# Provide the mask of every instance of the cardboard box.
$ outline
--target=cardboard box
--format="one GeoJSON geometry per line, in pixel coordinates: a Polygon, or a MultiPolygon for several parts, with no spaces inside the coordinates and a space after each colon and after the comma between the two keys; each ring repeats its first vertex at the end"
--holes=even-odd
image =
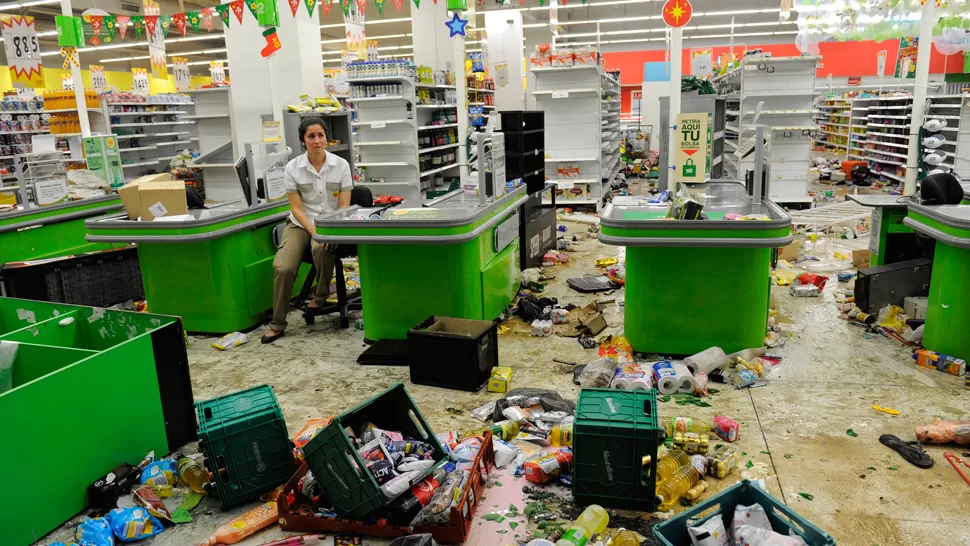
{"type": "Polygon", "coordinates": [[[187,204],[184,181],[179,180],[155,182],[142,185],[138,189],[140,216],[142,221],[151,221],[158,217],[183,215],[187,213],[187,204]]]}
{"type": "Polygon", "coordinates": [[[925,320],[928,303],[928,297],[914,297],[912,296],[904,298],[904,313],[912,319],[925,320]]]}
{"type": "MultiPolygon", "coordinates": [[[[117,190],[130,219],[137,219],[141,214],[141,197],[140,190],[142,186],[163,182],[170,182],[175,181],[169,174],[165,173],[151,175],[146,175],[126,184],[117,190]]],[[[184,182],[176,181],[180,184],[183,191],[182,197],[182,201],[185,202],[184,189],[184,182]]],[[[180,214],[185,214],[185,208],[180,214]]]]}
{"type": "Polygon", "coordinates": [[[792,243],[779,249],[779,254],[778,256],[779,260],[784,260],[789,262],[793,262],[797,260],[799,256],[801,248],[801,241],[795,239],[792,243]]]}
{"type": "Polygon", "coordinates": [[[505,393],[510,389],[513,372],[512,368],[499,366],[492,369],[491,375],[488,384],[488,392],[505,393]]]}
{"type": "Polygon", "coordinates": [[[953,375],[960,376],[966,374],[966,363],[963,359],[959,359],[951,356],[938,353],[929,350],[923,349],[917,351],[913,356],[919,366],[933,369],[953,375]]]}
{"type": "Polygon", "coordinates": [[[852,250],[852,260],[853,266],[859,269],[864,269],[870,267],[871,254],[870,250],[866,249],[859,250],[852,250]]]}

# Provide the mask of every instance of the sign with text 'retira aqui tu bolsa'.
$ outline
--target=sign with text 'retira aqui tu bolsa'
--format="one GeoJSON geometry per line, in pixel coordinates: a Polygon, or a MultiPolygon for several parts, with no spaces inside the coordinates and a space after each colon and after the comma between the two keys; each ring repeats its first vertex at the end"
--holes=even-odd
{"type": "Polygon", "coordinates": [[[675,143],[676,151],[675,180],[679,183],[702,183],[710,178],[710,158],[712,117],[711,113],[682,113],[677,115],[676,139],[675,143]]]}

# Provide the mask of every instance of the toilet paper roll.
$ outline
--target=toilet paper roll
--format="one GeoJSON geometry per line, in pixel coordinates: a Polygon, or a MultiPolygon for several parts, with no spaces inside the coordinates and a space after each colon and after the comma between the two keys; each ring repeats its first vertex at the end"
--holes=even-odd
{"type": "Polygon", "coordinates": [[[647,372],[639,365],[635,363],[628,363],[618,367],[613,380],[610,386],[614,389],[631,390],[643,387],[635,387],[634,382],[642,379],[647,376],[647,372]]]}
{"type": "Polygon", "coordinates": [[[693,393],[696,389],[696,380],[684,363],[680,361],[674,361],[671,363],[675,374],[676,386],[677,392],[684,393],[693,393]]]}
{"type": "Polygon", "coordinates": [[[663,395],[673,394],[677,392],[678,386],[676,372],[670,361],[664,361],[653,363],[652,369],[654,382],[659,393],[663,395]]]}
{"type": "Polygon", "coordinates": [[[683,362],[692,374],[701,371],[709,375],[713,370],[722,368],[729,362],[722,348],[714,346],[694,355],[685,358],[683,362]]]}

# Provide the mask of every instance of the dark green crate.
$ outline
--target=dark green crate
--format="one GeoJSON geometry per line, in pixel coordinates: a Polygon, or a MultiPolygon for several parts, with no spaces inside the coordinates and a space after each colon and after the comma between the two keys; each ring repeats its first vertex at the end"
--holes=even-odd
{"type": "Polygon", "coordinates": [[[295,471],[296,467],[286,425],[274,392],[267,386],[260,386],[210,400],[198,402],[196,408],[199,425],[200,449],[203,453],[206,467],[212,474],[222,508],[227,509],[247,503],[288,480],[295,471]]]}
{"type": "MultiPolygon", "coordinates": [[[[366,468],[345,428],[351,429],[355,435],[359,433],[365,423],[371,423],[383,430],[400,432],[417,440],[429,443],[433,450],[433,458],[436,463],[448,458],[444,450],[402,383],[398,383],[382,393],[339,415],[304,447],[303,451],[307,464],[321,485],[324,495],[334,508],[339,517],[361,520],[376,511],[384,509],[390,504],[381,491],[376,481],[366,468]]],[[[419,478],[429,474],[430,470],[419,478]]]]}
{"type": "Polygon", "coordinates": [[[578,504],[597,504],[608,507],[651,512],[656,509],[656,466],[657,448],[663,436],[658,425],[656,401],[656,391],[631,391],[608,389],[583,389],[580,393],[575,414],[574,443],[573,497],[578,504]]]}
{"type": "Polygon", "coordinates": [[[837,541],[749,480],[743,480],[730,488],[660,524],[654,526],[653,533],[663,546],[674,546],[691,543],[687,527],[699,525],[711,517],[722,517],[726,530],[731,528],[736,505],[749,506],[757,502],[764,508],[774,531],[787,536],[792,529],[810,546],[835,546],[837,541]]]}

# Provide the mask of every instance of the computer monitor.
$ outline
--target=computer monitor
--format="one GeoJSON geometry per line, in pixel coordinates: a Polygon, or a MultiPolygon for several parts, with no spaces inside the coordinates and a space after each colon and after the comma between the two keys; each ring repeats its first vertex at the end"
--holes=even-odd
{"type": "MultiPolygon", "coordinates": [[[[251,175],[246,157],[244,156],[236,160],[234,166],[245,199],[249,207],[253,205],[250,185],[251,175]]],[[[258,178],[256,182],[258,198],[265,198],[265,195],[262,178],[258,178]]]]}

